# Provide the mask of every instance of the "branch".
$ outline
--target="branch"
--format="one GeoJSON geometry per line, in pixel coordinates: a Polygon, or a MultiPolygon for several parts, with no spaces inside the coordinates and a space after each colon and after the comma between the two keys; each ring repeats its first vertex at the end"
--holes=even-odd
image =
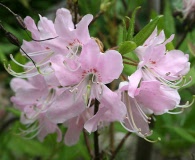
{"type": "MultiPolygon", "coordinates": [[[[100,160],[99,145],[99,141],[98,136],[99,136],[98,132],[98,128],[94,133],[94,156],[95,154],[94,160],[100,160]]],[[[99,102],[96,98],[95,101],[94,112],[94,116],[97,112],[99,107],[99,102]]]]}
{"type": "Polygon", "coordinates": [[[85,139],[86,146],[91,159],[95,156],[94,155],[91,149],[91,148],[88,136],[87,135],[85,130],[83,128],[84,141],[85,139]]]}
{"type": "Polygon", "coordinates": [[[114,160],[117,154],[122,147],[127,138],[131,135],[131,132],[130,132],[126,133],[126,134],[121,141],[113,153],[110,159],[110,160],[114,160]]]}

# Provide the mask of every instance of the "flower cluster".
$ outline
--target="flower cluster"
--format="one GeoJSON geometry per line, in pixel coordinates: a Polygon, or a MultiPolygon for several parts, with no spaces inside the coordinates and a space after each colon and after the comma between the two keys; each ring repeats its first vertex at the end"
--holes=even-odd
{"type": "Polygon", "coordinates": [[[123,122],[124,127],[128,130],[137,133],[140,137],[145,137],[151,134],[151,132],[149,129],[150,117],[146,116],[153,114],[158,115],[166,113],[171,113],[169,110],[176,108],[184,108],[190,106],[188,102],[184,105],[179,105],[180,101],[180,97],[178,93],[178,89],[188,84],[190,81],[186,83],[186,80],[184,76],[190,69],[190,63],[188,62],[189,56],[178,50],[166,51],[166,44],[173,40],[173,34],[169,39],[165,40],[165,35],[162,30],[159,35],[156,28],[147,40],[143,45],[138,47],[135,51],[136,54],[139,59],[139,61],[137,69],[132,75],[128,76],[128,81],[124,82],[121,82],[119,90],[122,94],[122,101],[126,104],[127,110],[127,116],[123,122]]]}
{"type": "Polygon", "coordinates": [[[163,30],[159,35],[156,28],[143,45],[138,47],[135,51],[139,61],[136,72],[128,76],[128,81],[121,81],[117,91],[113,91],[106,85],[119,78],[123,70],[123,60],[121,54],[115,50],[109,50],[103,53],[94,38],[90,37],[88,27],[93,17],[89,14],[84,16],[78,24],[74,25],[72,21],[72,16],[68,10],[63,8],[57,10],[55,21],[53,22],[45,17],[40,17],[37,27],[32,18],[26,17],[24,21],[34,40],[30,41],[24,41],[21,47],[32,59],[35,63],[29,62],[24,65],[19,63],[11,56],[12,60],[19,65],[23,67],[25,71],[21,73],[16,73],[8,66],[7,71],[18,78],[12,78],[11,87],[16,94],[10,99],[22,113],[21,122],[31,128],[23,132],[27,136],[32,132],[37,132],[33,136],[37,136],[42,141],[47,134],[57,132],[59,142],[62,138],[62,134],[58,124],[64,124],[67,128],[64,140],[67,145],[72,145],[76,143],[83,128],[91,133],[111,122],[115,121],[119,121],[128,131],[133,132],[144,138],[152,133],[149,128],[150,117],[148,115],[154,114],[157,115],[166,113],[175,108],[184,108],[190,105],[188,104],[181,106],[178,91],[180,87],[186,85],[184,76],[189,70],[190,65],[188,61],[188,56],[178,50],[166,51],[166,44],[172,41],[173,36],[166,40],[163,30]]]}

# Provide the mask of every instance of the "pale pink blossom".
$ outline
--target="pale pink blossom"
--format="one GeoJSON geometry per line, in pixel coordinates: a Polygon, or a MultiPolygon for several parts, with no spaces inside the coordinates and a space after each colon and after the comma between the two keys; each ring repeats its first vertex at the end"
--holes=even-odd
{"type": "Polygon", "coordinates": [[[142,81],[140,85],[136,90],[134,96],[128,95],[129,89],[128,85],[130,84],[127,82],[121,82],[119,91],[122,95],[122,100],[125,104],[127,109],[127,114],[122,124],[127,130],[131,132],[135,132],[137,134],[142,137],[145,137],[151,135],[151,132],[149,128],[150,118],[151,120],[151,118],[147,116],[152,114],[156,115],[160,115],[165,113],[169,113],[169,111],[174,109],[178,107],[179,108],[183,106],[179,106],[180,101],[180,97],[177,90],[168,87],[163,85],[158,81],[154,80],[155,81],[142,81]]]}
{"type": "Polygon", "coordinates": [[[54,105],[49,109],[48,116],[57,123],[62,123],[66,121],[71,118],[75,117],[82,113],[85,109],[90,107],[92,100],[97,99],[100,103],[100,107],[98,112],[95,117],[91,118],[94,120],[89,120],[87,127],[86,127],[89,132],[94,131],[97,126],[99,121],[107,121],[122,120],[124,116],[126,110],[124,105],[118,97],[117,99],[117,94],[112,91],[104,85],[111,82],[119,77],[121,73],[123,68],[122,59],[121,55],[117,51],[111,50],[104,52],[106,53],[101,53],[99,47],[96,42],[92,40],[86,46],[78,59],[78,63],[80,63],[80,68],[74,71],[70,70],[65,64],[64,66],[64,60],[62,55],[57,55],[51,59],[51,66],[55,72],[55,74],[60,83],[62,87],[66,87],[67,88],[61,95],[54,105]],[[113,112],[116,116],[108,118],[107,114],[111,114],[113,112]],[[98,114],[104,110],[105,114],[101,114],[101,116],[98,114]],[[66,104],[62,105],[65,99],[66,104]],[[90,126],[94,129],[89,129],[90,126]],[[114,105],[118,103],[118,106],[114,105]]]}
{"type": "Polygon", "coordinates": [[[165,46],[168,40],[168,43],[172,38],[169,39],[165,41],[165,36],[163,30],[158,36],[157,34],[157,30],[155,30],[152,34],[146,41],[143,46],[138,47],[136,50],[136,54],[138,57],[140,61],[137,69],[133,74],[128,77],[130,85],[129,86],[129,93],[132,97],[141,79],[149,81],[152,80],[157,80],[161,82],[163,84],[173,88],[177,88],[177,89],[183,86],[188,84],[189,83],[185,83],[185,79],[182,77],[187,74],[190,69],[189,55],[188,54],[184,54],[182,51],[178,50],[173,50],[167,51],[165,46]]]}
{"type": "Polygon", "coordinates": [[[62,136],[60,130],[56,124],[50,121],[46,115],[48,109],[52,104],[54,102],[57,95],[57,90],[54,89],[49,87],[46,83],[44,79],[41,75],[39,75],[34,77],[27,80],[19,79],[21,78],[16,78],[12,79],[11,83],[11,87],[16,94],[16,95],[11,98],[11,100],[14,104],[16,108],[20,110],[22,112],[21,117],[21,122],[26,125],[31,126],[30,128],[25,131],[24,130],[24,135],[28,137],[31,133],[34,133],[34,136],[38,135],[39,140],[43,140],[45,136],[51,133],[57,132],[58,136],[57,140],[60,141],[62,136]]]}
{"type": "MultiPolygon", "coordinates": [[[[56,15],[55,21],[53,22],[45,17],[40,16],[40,20],[37,26],[34,21],[31,17],[26,17],[24,21],[28,29],[31,33],[34,40],[28,42],[24,41],[21,47],[26,53],[23,53],[24,55],[27,54],[34,62],[30,65],[25,65],[21,64],[14,59],[12,55],[11,56],[12,60],[17,64],[27,69],[26,71],[21,73],[17,73],[12,70],[10,66],[6,67],[8,72],[13,75],[19,77],[25,78],[34,76],[40,74],[47,75],[53,72],[50,67],[50,58],[56,55],[61,55],[65,57],[65,59],[69,59],[71,61],[77,61],[77,57],[81,54],[82,50],[85,46],[91,39],[90,34],[89,36],[88,26],[91,21],[93,16],[89,14],[84,16],[78,24],[74,25],[72,21],[72,17],[69,10],[62,8],[57,10],[56,15]]],[[[79,63],[77,67],[79,67],[79,63]]]]}

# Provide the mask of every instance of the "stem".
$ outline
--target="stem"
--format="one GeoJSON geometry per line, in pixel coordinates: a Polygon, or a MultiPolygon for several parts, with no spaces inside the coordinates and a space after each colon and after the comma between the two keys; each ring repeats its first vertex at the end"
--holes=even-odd
{"type": "Polygon", "coordinates": [[[110,152],[113,153],[114,151],[114,125],[115,124],[111,123],[109,128],[110,138],[110,152]]]}
{"type": "Polygon", "coordinates": [[[123,61],[125,62],[122,63],[130,65],[137,66],[137,63],[127,62],[123,61]]]}
{"type": "MultiPolygon", "coordinates": [[[[99,146],[99,142],[98,135],[99,137],[98,131],[97,129],[94,133],[94,156],[95,154],[94,160],[100,160],[99,146]]],[[[97,112],[99,107],[99,102],[96,98],[95,101],[94,112],[94,116],[97,112]]]]}
{"type": "Polygon", "coordinates": [[[187,35],[188,31],[185,31],[182,36],[178,43],[177,44],[175,48],[178,49],[182,43],[185,39],[187,35]]]}
{"type": "Polygon", "coordinates": [[[121,141],[113,153],[110,159],[110,160],[114,160],[117,154],[122,147],[127,138],[130,136],[131,132],[130,132],[126,133],[126,134],[121,141]]]}
{"type": "Polygon", "coordinates": [[[136,63],[138,62],[136,61],[131,58],[124,56],[122,56],[123,58],[133,62],[136,63]]]}
{"type": "Polygon", "coordinates": [[[104,12],[103,11],[99,11],[94,17],[90,24],[90,25],[96,21],[104,12]]]}
{"type": "Polygon", "coordinates": [[[91,159],[94,157],[93,152],[92,152],[90,144],[89,139],[87,135],[85,130],[83,130],[84,139],[86,144],[87,149],[91,159]]]}
{"type": "Polygon", "coordinates": [[[78,0],[75,0],[74,3],[74,25],[78,24],[77,23],[78,17],[77,18],[78,10],[78,0]]]}
{"type": "Polygon", "coordinates": [[[128,10],[128,6],[127,8],[128,5],[125,0],[122,0],[122,2],[123,6],[126,11],[128,10]]]}
{"type": "Polygon", "coordinates": [[[136,150],[135,159],[138,160],[144,160],[142,159],[147,160],[151,160],[151,156],[152,152],[153,143],[149,142],[144,139],[140,137],[138,137],[138,141],[136,150]]]}

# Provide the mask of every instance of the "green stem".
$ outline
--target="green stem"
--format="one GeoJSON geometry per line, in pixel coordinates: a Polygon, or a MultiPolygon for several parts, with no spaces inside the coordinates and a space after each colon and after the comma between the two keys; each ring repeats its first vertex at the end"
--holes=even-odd
{"type": "MultiPolygon", "coordinates": [[[[94,160],[100,160],[101,158],[100,159],[99,146],[99,142],[98,135],[99,137],[98,131],[97,129],[94,133],[94,157],[95,155],[94,160]]],[[[97,112],[99,107],[99,102],[96,98],[95,101],[94,112],[94,116],[97,112]]]]}

